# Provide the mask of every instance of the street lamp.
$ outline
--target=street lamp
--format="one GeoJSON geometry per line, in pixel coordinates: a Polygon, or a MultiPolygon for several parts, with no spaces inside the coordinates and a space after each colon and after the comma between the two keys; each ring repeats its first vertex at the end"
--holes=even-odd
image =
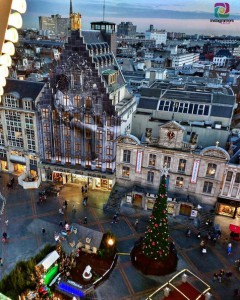
{"type": "Polygon", "coordinates": [[[111,238],[109,238],[107,243],[108,243],[109,246],[113,246],[114,244],[114,240],[111,238]]]}
{"type": "Polygon", "coordinates": [[[13,44],[18,41],[18,34],[17,29],[22,28],[22,19],[21,14],[26,12],[26,0],[0,0],[0,21],[1,19],[0,26],[0,96],[4,94],[3,88],[6,84],[6,78],[9,74],[8,67],[10,67],[12,63],[11,57],[15,52],[15,48],[13,44]]]}

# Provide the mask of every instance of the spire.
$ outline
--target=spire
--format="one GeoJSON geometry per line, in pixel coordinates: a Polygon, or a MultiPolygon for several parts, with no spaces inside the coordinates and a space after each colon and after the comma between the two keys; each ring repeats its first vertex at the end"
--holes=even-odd
{"type": "Polygon", "coordinates": [[[70,17],[73,12],[72,7],[72,0],[70,0],[70,17]]]}

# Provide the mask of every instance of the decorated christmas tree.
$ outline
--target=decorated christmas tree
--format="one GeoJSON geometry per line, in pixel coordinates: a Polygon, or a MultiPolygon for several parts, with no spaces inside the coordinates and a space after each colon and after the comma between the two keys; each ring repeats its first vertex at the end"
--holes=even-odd
{"type": "Polygon", "coordinates": [[[153,209],[152,214],[150,217],[148,226],[143,240],[142,249],[143,254],[152,259],[157,260],[164,260],[169,254],[169,235],[168,230],[167,207],[166,177],[163,174],[160,184],[158,193],[153,209]]]}

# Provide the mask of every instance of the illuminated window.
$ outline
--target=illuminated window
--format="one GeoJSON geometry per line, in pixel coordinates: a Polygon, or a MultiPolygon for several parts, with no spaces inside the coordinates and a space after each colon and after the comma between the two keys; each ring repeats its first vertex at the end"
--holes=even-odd
{"type": "Polygon", "coordinates": [[[207,169],[206,173],[206,177],[209,177],[214,178],[215,176],[216,171],[217,167],[217,165],[215,164],[209,163],[207,169]]]}
{"type": "Polygon", "coordinates": [[[126,166],[123,166],[122,169],[122,176],[125,177],[129,177],[130,173],[130,168],[126,166]]]}
{"type": "Polygon", "coordinates": [[[170,168],[171,162],[171,157],[168,156],[164,156],[164,166],[167,166],[165,167],[170,168]]]}
{"type": "Polygon", "coordinates": [[[91,115],[87,114],[85,116],[85,123],[87,124],[91,124],[91,115]]]}
{"type": "Polygon", "coordinates": [[[184,178],[182,177],[178,177],[176,178],[176,182],[175,186],[178,188],[182,188],[183,186],[184,178]]]}
{"type": "Polygon", "coordinates": [[[151,154],[149,156],[149,166],[150,166],[154,167],[156,163],[156,155],[152,154],[151,154]]]}
{"type": "Polygon", "coordinates": [[[78,95],[77,94],[74,98],[74,106],[76,107],[80,107],[80,96],[78,95]]]}
{"type": "Polygon", "coordinates": [[[180,159],[179,162],[178,168],[178,172],[180,172],[184,173],[185,172],[186,164],[186,160],[184,159],[180,159]]]}
{"type": "Polygon", "coordinates": [[[102,140],[102,131],[101,130],[97,130],[96,136],[97,138],[97,140],[102,140]]]}

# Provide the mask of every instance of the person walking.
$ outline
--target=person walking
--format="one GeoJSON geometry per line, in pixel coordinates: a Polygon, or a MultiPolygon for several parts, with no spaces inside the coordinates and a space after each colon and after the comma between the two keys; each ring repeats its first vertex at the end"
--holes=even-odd
{"type": "Polygon", "coordinates": [[[139,222],[139,220],[137,218],[134,225],[135,227],[135,229],[137,229],[139,222]]]}
{"type": "Polygon", "coordinates": [[[3,260],[0,256],[0,265],[2,268],[3,264],[3,260]]]}
{"type": "Polygon", "coordinates": [[[42,228],[42,234],[45,234],[46,231],[45,228],[42,228]]]}
{"type": "Polygon", "coordinates": [[[88,221],[86,216],[84,219],[84,222],[82,223],[87,224],[88,221]]]}
{"type": "Polygon", "coordinates": [[[232,244],[230,243],[228,243],[227,249],[227,253],[229,256],[232,252],[232,244]]]}

